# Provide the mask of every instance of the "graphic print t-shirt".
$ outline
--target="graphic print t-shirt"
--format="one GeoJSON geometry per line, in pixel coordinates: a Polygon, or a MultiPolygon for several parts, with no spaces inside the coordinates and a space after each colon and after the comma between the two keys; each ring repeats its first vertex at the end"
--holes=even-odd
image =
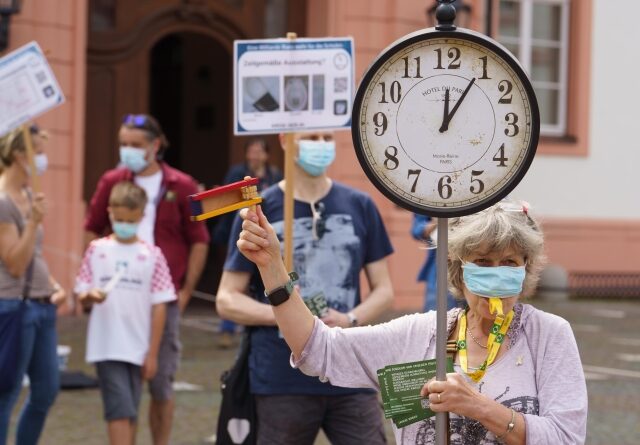
{"type": "Polygon", "coordinates": [[[158,247],[150,245],[142,241],[130,244],[120,243],[111,236],[93,241],[88,248],[76,279],[75,292],[80,293],[96,288],[104,288],[114,275],[121,272],[121,278],[102,304],[94,304],[88,325],[86,361],[91,363],[108,360],[122,361],[142,366],[149,347],[151,328],[151,313],[153,305],[172,301],[177,298],[165,257],[158,247]]]}
{"type": "MultiPolygon", "coordinates": [[[[314,225],[311,204],[295,200],[293,232],[293,254],[294,268],[300,277],[299,284],[302,297],[311,297],[322,291],[330,307],[341,312],[348,312],[360,303],[360,272],[364,266],[388,256],[393,250],[379,213],[370,197],[364,193],[334,182],[328,194],[315,204],[321,215],[316,222],[317,240],[313,232],[314,225]]],[[[250,373],[251,391],[256,394],[298,394],[321,395],[351,394],[359,390],[336,387],[305,375],[289,365],[290,350],[276,327],[255,327],[251,333],[250,373]]],[[[268,303],[263,293],[264,289],[255,265],[247,260],[238,250],[235,244],[241,230],[241,219],[236,217],[229,242],[229,253],[223,269],[251,273],[251,292],[255,298],[264,303],[268,303]]],[[[277,184],[262,193],[262,208],[282,243],[284,227],[283,217],[284,207],[284,194],[277,184]]]]}

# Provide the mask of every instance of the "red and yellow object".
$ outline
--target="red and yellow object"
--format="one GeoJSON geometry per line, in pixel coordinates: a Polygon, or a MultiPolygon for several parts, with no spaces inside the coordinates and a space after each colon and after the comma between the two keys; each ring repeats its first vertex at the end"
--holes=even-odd
{"type": "Polygon", "coordinates": [[[191,207],[191,220],[196,221],[201,221],[244,208],[253,206],[261,203],[262,199],[258,194],[257,188],[258,180],[256,177],[247,179],[199,193],[189,196],[191,207]]]}

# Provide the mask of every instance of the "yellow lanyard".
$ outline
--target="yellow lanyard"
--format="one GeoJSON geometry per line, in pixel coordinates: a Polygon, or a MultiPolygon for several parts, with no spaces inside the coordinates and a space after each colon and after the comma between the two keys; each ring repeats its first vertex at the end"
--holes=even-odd
{"type": "Polygon", "coordinates": [[[477,370],[470,372],[468,370],[467,345],[466,340],[467,320],[466,311],[462,312],[459,322],[458,347],[460,360],[460,365],[464,372],[476,383],[480,381],[484,375],[488,366],[494,362],[513,318],[514,314],[512,309],[506,316],[503,314],[502,301],[498,298],[489,298],[490,313],[497,313],[496,318],[492,327],[487,343],[488,355],[484,362],[477,370]]]}

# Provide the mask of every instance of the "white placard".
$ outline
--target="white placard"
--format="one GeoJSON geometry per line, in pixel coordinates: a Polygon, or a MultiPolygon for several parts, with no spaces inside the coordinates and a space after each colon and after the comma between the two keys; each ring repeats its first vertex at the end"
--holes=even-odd
{"type": "Polygon", "coordinates": [[[65,99],[57,81],[39,45],[34,41],[0,58],[0,136],[29,121],[49,110],[63,103],[65,99]]]}
{"type": "Polygon", "coordinates": [[[313,39],[301,38],[297,39],[242,40],[234,42],[234,134],[239,135],[275,133],[324,129],[351,129],[351,110],[354,91],[354,46],[352,38],[331,38],[313,39]]]}

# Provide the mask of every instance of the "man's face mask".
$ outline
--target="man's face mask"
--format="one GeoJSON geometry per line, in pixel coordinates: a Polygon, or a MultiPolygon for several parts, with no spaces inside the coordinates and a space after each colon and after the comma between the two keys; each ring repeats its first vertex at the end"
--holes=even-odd
{"type": "Polygon", "coordinates": [[[128,169],[135,173],[138,173],[144,170],[149,164],[146,159],[147,151],[146,149],[127,146],[120,146],[120,159],[122,164],[128,169]]]}
{"type": "Polygon", "coordinates": [[[322,175],[335,159],[335,141],[316,141],[303,139],[299,141],[299,151],[297,163],[305,172],[312,176],[318,176],[322,175]]]}

